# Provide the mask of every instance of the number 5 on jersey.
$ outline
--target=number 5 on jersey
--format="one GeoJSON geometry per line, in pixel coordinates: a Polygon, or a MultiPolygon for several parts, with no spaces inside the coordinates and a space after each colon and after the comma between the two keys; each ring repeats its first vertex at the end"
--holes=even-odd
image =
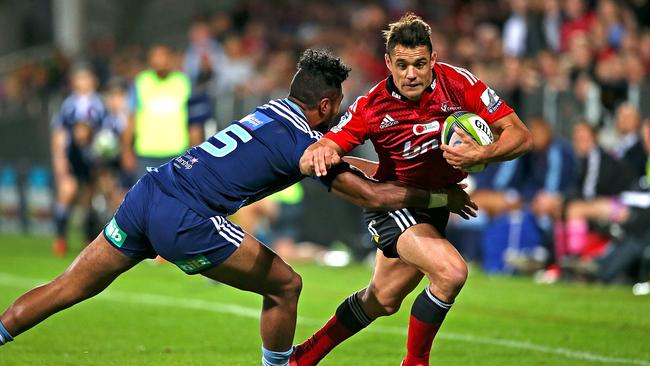
{"type": "Polygon", "coordinates": [[[213,137],[225,146],[217,147],[208,141],[203,142],[199,147],[216,157],[220,158],[225,156],[235,150],[238,145],[238,141],[229,135],[229,132],[237,136],[244,144],[252,139],[252,137],[247,130],[236,124],[232,124],[223,130],[214,135],[213,137]]]}

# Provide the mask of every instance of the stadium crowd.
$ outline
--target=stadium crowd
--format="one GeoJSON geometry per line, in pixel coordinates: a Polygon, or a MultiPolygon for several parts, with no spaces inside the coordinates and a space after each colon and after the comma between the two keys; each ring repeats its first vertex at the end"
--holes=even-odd
{"type": "MultiPolygon", "coordinates": [[[[329,47],[354,70],[344,85],[344,107],[387,75],[380,29],[409,9],[421,15],[433,27],[433,44],[439,60],[465,67],[498,92],[526,123],[534,135],[534,151],[519,160],[489,166],[484,172],[470,176],[472,194],[481,209],[481,217],[468,223],[454,222],[449,235],[456,236],[460,251],[468,259],[480,262],[488,272],[536,273],[535,279],[546,284],[563,277],[608,282],[644,282],[650,280],[650,203],[649,193],[650,113],[650,6],[648,2],[605,0],[415,1],[333,1],[277,2],[251,0],[239,2],[229,11],[197,15],[188,21],[188,37],[183,44],[170,43],[172,69],[182,70],[191,81],[193,100],[206,101],[193,107],[211,109],[202,123],[213,117],[220,128],[263,98],[283,97],[301,50],[313,46],[329,47]]],[[[0,81],[0,106],[27,105],[33,98],[51,98],[71,93],[68,78],[78,57],[57,51],[45,62],[23,61],[0,81]]],[[[99,90],[109,94],[124,84],[133,84],[138,73],[145,69],[149,49],[157,44],[120,44],[110,35],[91,40],[83,57],[97,78],[99,90]]],[[[361,148],[356,154],[373,159],[371,149],[361,148]]]]}

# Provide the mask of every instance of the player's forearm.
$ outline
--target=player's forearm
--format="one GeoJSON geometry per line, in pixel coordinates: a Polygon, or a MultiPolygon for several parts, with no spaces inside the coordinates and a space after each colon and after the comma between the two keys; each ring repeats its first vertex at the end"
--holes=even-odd
{"type": "Polygon", "coordinates": [[[405,186],[392,183],[375,183],[360,177],[352,172],[345,172],[337,175],[332,184],[332,191],[338,195],[356,205],[366,209],[377,210],[393,210],[406,207],[426,208],[429,204],[430,195],[430,191],[405,186]]]}
{"type": "Polygon", "coordinates": [[[371,189],[373,197],[370,202],[373,202],[374,209],[383,210],[394,210],[406,207],[421,208],[427,208],[429,205],[431,195],[429,191],[405,186],[398,186],[391,184],[373,184],[371,189]]]}
{"type": "Polygon", "coordinates": [[[528,130],[513,112],[512,116],[499,122],[499,139],[492,144],[484,146],[484,152],[485,156],[483,162],[496,162],[510,160],[514,159],[524,154],[530,150],[532,146],[532,138],[528,130]]]}

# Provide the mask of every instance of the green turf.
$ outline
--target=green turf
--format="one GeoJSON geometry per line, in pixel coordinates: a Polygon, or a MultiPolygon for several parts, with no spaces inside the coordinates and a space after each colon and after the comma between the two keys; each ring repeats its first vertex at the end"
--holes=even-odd
{"type": "MultiPolygon", "coordinates": [[[[257,314],[261,303],[258,296],[211,284],[197,276],[187,276],[173,266],[142,263],[116,281],[106,293],[54,316],[0,349],[0,366],[47,365],[259,365],[260,357],[257,314]]],[[[650,365],[650,297],[633,297],[629,287],[573,285],[538,286],[528,278],[489,277],[473,269],[471,276],[446,321],[434,346],[431,365],[650,365]]],[[[66,268],[72,258],[58,259],[50,255],[48,238],[0,235],[0,309],[7,307],[17,296],[41,281],[51,279],[66,268]]],[[[303,276],[304,286],[299,309],[300,320],[296,338],[301,341],[319,327],[346,296],[368,283],[370,270],[360,265],[338,269],[299,264],[295,269],[303,276]]],[[[397,366],[403,353],[409,308],[414,298],[410,297],[400,312],[392,317],[381,319],[331,353],[321,365],[350,365],[397,366]]]]}

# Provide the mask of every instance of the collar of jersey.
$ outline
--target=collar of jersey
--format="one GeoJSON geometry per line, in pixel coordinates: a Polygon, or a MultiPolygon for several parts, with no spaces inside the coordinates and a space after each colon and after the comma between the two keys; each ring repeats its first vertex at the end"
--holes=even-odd
{"type": "Polygon", "coordinates": [[[283,99],[283,101],[287,103],[295,113],[300,115],[303,119],[307,120],[306,117],[298,105],[297,105],[288,98],[283,99]]]}
{"type": "MultiPolygon", "coordinates": [[[[388,94],[397,99],[405,101],[409,101],[409,99],[402,95],[397,88],[391,74],[386,80],[386,89],[388,92],[388,94]]],[[[427,87],[424,91],[424,93],[432,93],[436,85],[436,73],[434,69],[433,74],[432,81],[431,85],[427,87]]]]}

